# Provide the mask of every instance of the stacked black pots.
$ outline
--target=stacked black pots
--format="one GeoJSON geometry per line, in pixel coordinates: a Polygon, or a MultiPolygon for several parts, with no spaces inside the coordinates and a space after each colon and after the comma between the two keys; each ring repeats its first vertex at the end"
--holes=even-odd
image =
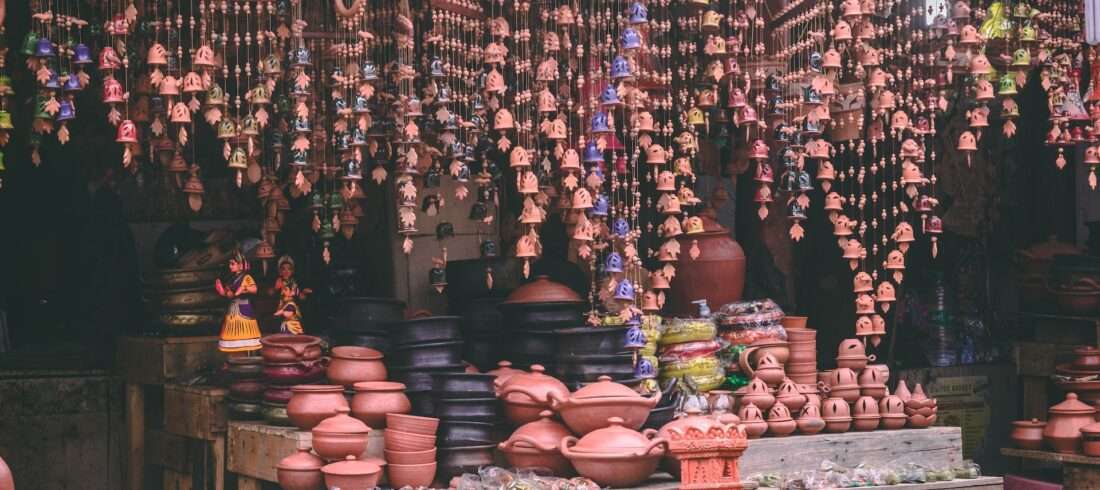
{"type": "Polygon", "coordinates": [[[433,387],[432,375],[438,373],[462,373],[465,369],[463,362],[463,345],[461,327],[461,317],[453,316],[430,316],[401,321],[390,324],[389,336],[392,346],[387,357],[387,362],[392,378],[406,385],[406,393],[413,405],[412,410],[413,414],[423,416],[434,416],[432,389],[433,387]]]}
{"type": "Polygon", "coordinates": [[[451,310],[462,316],[462,327],[465,344],[464,360],[474,365],[480,370],[486,370],[493,369],[500,358],[501,353],[509,351],[499,348],[504,331],[503,326],[503,317],[498,307],[504,297],[484,297],[471,300],[451,310]]]}
{"type": "Polygon", "coordinates": [[[432,375],[433,385],[432,389],[434,416],[440,420],[437,441],[438,478],[442,481],[448,481],[453,477],[469,472],[476,473],[480,467],[493,464],[493,450],[498,442],[502,440],[502,430],[496,427],[501,418],[499,402],[495,395],[494,374],[458,373],[436,373],[432,375]]]}
{"type": "Polygon", "coordinates": [[[625,347],[629,326],[601,326],[595,327],[585,326],[554,331],[557,344],[554,375],[568,385],[573,385],[597,381],[602,376],[610,376],[613,380],[629,385],[634,378],[634,354],[625,347]]]}
{"type": "Polygon", "coordinates": [[[148,333],[176,336],[189,336],[216,335],[219,331],[225,313],[228,300],[218,294],[213,286],[224,270],[224,266],[215,265],[202,268],[182,269],[159,269],[145,275],[143,282],[143,294],[149,321],[143,323],[148,333]]]}
{"type": "Polygon", "coordinates": [[[228,365],[227,372],[229,379],[227,404],[230,418],[236,420],[251,420],[261,418],[263,396],[267,386],[263,373],[264,363],[262,357],[250,356],[239,356],[227,358],[228,365]]]}
{"type": "Polygon", "coordinates": [[[517,367],[526,368],[534,364],[541,364],[551,371],[556,365],[556,355],[557,347],[554,330],[582,326],[585,304],[578,294],[565,285],[552,281],[547,276],[540,276],[516,289],[499,306],[504,324],[509,330],[506,349],[508,359],[517,367]]]}
{"type": "Polygon", "coordinates": [[[368,347],[383,352],[388,352],[391,346],[388,326],[404,318],[405,303],[395,299],[366,297],[347,297],[337,299],[333,315],[330,319],[329,337],[333,346],[351,346],[368,347]]]}

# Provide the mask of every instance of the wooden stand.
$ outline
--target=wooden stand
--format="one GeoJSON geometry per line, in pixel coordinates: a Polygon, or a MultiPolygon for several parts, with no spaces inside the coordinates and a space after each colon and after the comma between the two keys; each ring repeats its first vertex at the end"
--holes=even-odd
{"type": "MultiPolygon", "coordinates": [[[[229,423],[228,434],[227,469],[237,475],[238,490],[259,490],[264,482],[277,482],[276,466],[281,459],[297,451],[298,447],[311,447],[311,433],[307,431],[300,431],[293,427],[282,427],[266,425],[260,423],[235,421],[229,423]]],[[[367,451],[359,458],[383,458],[383,430],[373,430],[369,433],[367,451]]]]}
{"type": "MultiPolygon", "coordinates": [[[[145,417],[146,385],[162,385],[189,377],[208,368],[218,365],[224,361],[224,355],[217,350],[217,336],[199,337],[121,337],[118,341],[115,364],[126,383],[127,450],[125,454],[127,465],[126,481],[128,490],[142,490],[145,467],[145,417]]],[[[217,489],[221,489],[220,482],[217,489]]]]}
{"type": "Polygon", "coordinates": [[[1067,489],[1087,489],[1100,488],[1100,457],[1091,457],[1078,454],[1068,454],[1049,451],[1019,449],[1015,448],[1002,448],[1000,453],[1006,456],[1012,456],[1037,461],[1060,464],[1062,468],[1063,478],[1062,486],[1067,489]]]}

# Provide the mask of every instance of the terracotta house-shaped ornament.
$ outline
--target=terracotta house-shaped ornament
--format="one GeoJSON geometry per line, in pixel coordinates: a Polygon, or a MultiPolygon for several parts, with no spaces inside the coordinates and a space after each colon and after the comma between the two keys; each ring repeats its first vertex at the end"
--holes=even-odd
{"type": "Polygon", "coordinates": [[[698,422],[670,429],[668,437],[669,451],[681,464],[681,489],[686,490],[719,489],[742,489],[738,460],[748,446],[748,437],[736,416],[727,415],[716,420],[706,417],[699,417],[698,422]]]}

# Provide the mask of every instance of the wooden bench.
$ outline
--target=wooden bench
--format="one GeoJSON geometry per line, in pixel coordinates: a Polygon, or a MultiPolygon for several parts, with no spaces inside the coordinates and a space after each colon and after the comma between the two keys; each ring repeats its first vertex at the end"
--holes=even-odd
{"type": "Polygon", "coordinates": [[[1063,480],[1062,484],[1065,489],[1089,489],[1100,488],[1100,457],[1091,457],[1080,454],[1070,454],[1039,450],[1030,450],[1014,448],[1002,448],[1001,453],[1006,456],[1010,456],[1040,462],[1052,463],[1060,465],[1062,469],[1063,480]]]}
{"type": "MultiPolygon", "coordinates": [[[[227,439],[227,469],[237,476],[238,490],[259,490],[263,482],[277,482],[276,466],[280,460],[302,448],[311,448],[311,433],[307,431],[300,431],[292,427],[281,427],[252,422],[231,421],[229,425],[227,439]]],[[[383,458],[383,430],[373,430],[369,433],[367,450],[362,457],[383,458]]]]}

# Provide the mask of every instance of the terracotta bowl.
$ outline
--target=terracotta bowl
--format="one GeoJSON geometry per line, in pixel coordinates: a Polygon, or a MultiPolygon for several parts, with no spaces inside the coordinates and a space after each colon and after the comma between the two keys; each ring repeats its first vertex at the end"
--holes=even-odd
{"type": "Polygon", "coordinates": [[[387,449],[383,452],[387,463],[397,465],[416,465],[427,464],[436,462],[436,447],[428,450],[411,452],[412,451],[396,451],[387,449]]]}
{"type": "Polygon", "coordinates": [[[435,478],[437,463],[433,461],[432,463],[403,465],[390,463],[386,469],[390,486],[394,488],[401,488],[407,486],[415,488],[430,486],[435,478]]]}
{"type": "Polygon", "coordinates": [[[418,416],[405,414],[390,413],[386,415],[386,425],[388,429],[422,435],[435,436],[440,422],[439,418],[418,416]]]}
{"type": "Polygon", "coordinates": [[[402,451],[411,452],[426,451],[435,447],[436,439],[434,435],[430,436],[406,432],[391,429],[384,431],[384,440],[385,448],[394,451],[402,451]]]}
{"type": "MultiPolygon", "coordinates": [[[[808,317],[800,316],[784,316],[781,321],[782,326],[787,330],[801,330],[807,328],[808,317]]],[[[788,337],[789,339],[789,332],[788,337]]]]}

